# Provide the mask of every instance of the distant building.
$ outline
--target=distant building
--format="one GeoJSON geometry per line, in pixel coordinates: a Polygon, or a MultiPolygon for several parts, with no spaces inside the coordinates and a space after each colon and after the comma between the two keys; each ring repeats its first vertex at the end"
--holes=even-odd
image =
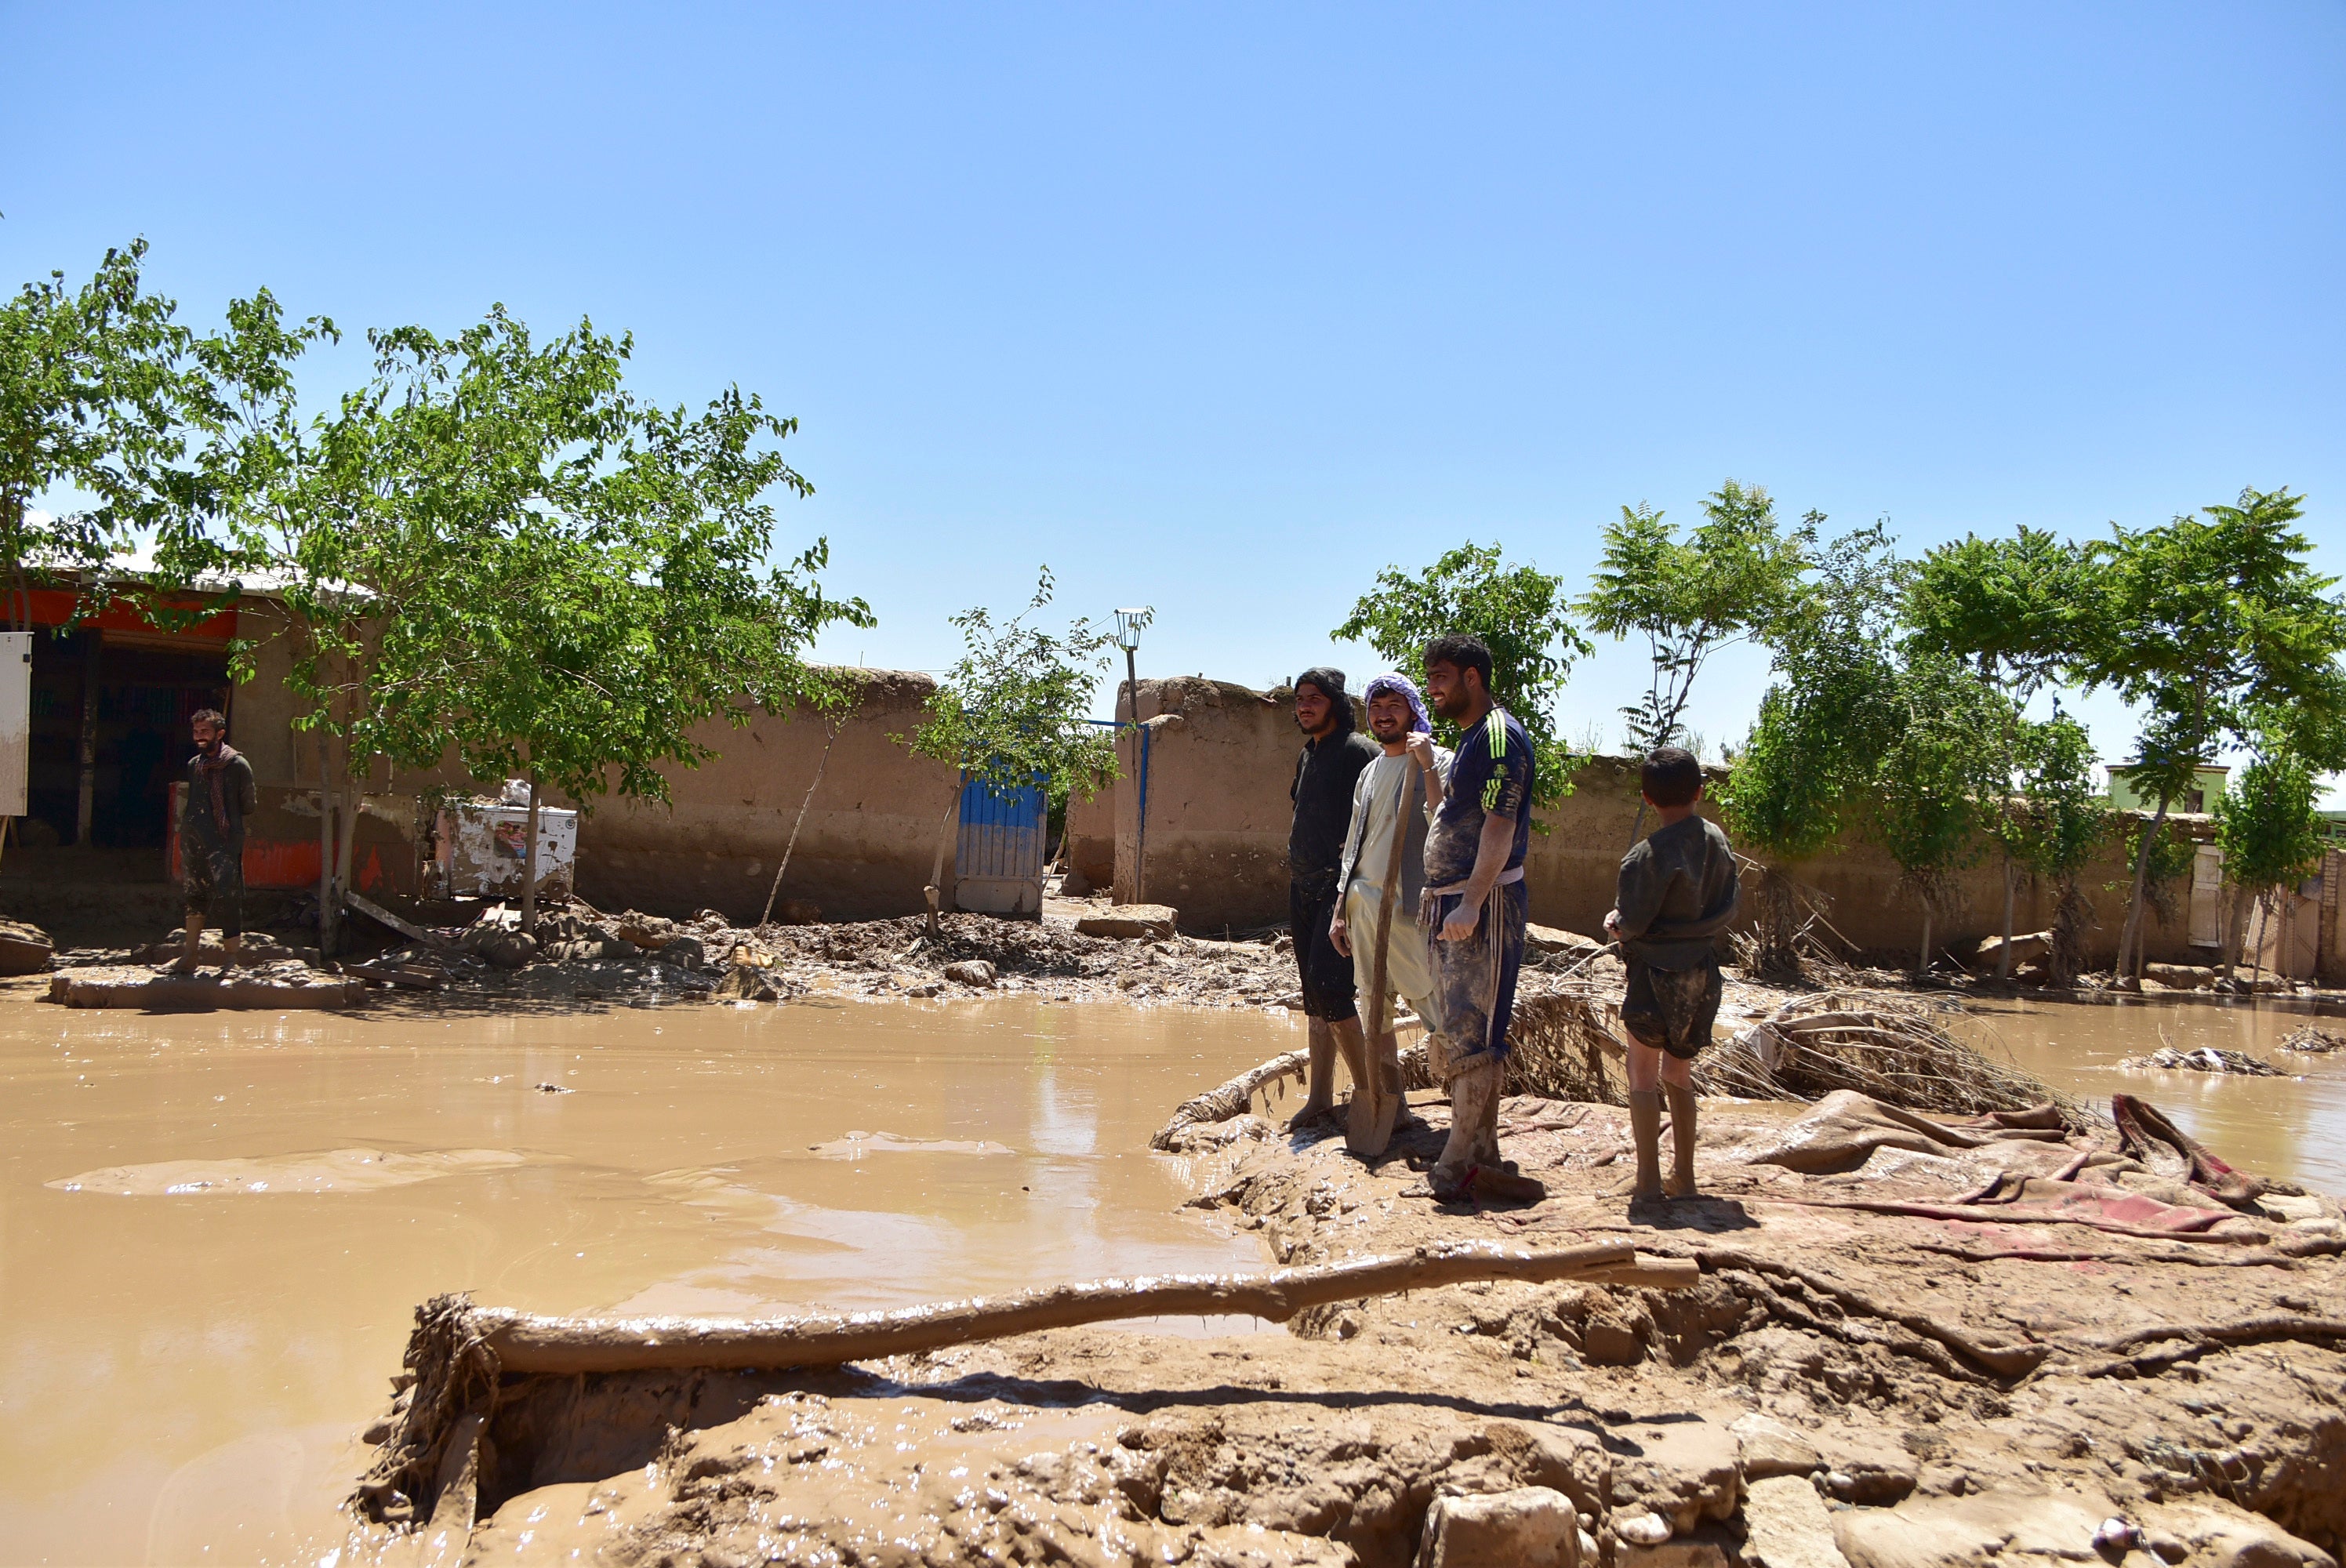
{"type": "MultiPolygon", "coordinates": [[[[2205,764],[2196,769],[2192,786],[2170,804],[2170,811],[2199,815],[2211,810],[2223,793],[2229,768],[2205,764]]],[[[2109,803],[2116,809],[2154,811],[2158,804],[2155,795],[2136,788],[2137,763],[2107,765],[2109,803]]]]}

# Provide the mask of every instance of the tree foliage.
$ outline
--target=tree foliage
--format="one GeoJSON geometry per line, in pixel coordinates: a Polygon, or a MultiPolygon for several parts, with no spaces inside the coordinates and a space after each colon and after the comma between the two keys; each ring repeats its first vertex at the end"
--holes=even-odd
{"type": "Polygon", "coordinates": [[[1799,598],[1822,515],[1812,512],[1789,531],[1779,525],[1767,491],[1729,479],[1703,504],[1704,519],[1683,536],[1663,514],[1643,504],[1622,508],[1620,520],[1606,529],[1604,552],[1590,590],[1576,604],[1592,629],[1617,638],[1642,636],[1647,643],[1653,676],[1641,704],[1621,708],[1631,748],[1641,754],[1681,740],[1681,718],[1704,662],[1722,648],[1767,631],[1799,598]]]}
{"type": "MultiPolygon", "coordinates": [[[[1055,581],[1046,565],[1039,571],[1036,589],[1023,610],[1005,620],[981,606],[950,618],[964,639],[964,650],[928,699],[926,720],[911,738],[897,737],[915,753],[954,767],[961,780],[980,782],[1000,793],[1038,786],[1049,799],[1079,789],[1088,793],[1118,773],[1114,740],[1086,718],[1095,684],[1107,664],[1113,631],[1081,618],[1056,636],[1035,623],[1054,599],[1055,581]]],[[[944,814],[931,881],[933,930],[962,790],[956,787],[944,814]]]]}
{"type": "MultiPolygon", "coordinates": [[[[181,583],[201,573],[234,573],[279,595],[297,727],[320,736],[322,781],[334,805],[382,759],[421,769],[454,751],[475,777],[522,776],[587,805],[607,791],[665,801],[664,765],[695,765],[711,753],[692,730],[712,716],[745,723],[754,704],[782,708],[802,687],[801,652],[824,624],[871,620],[861,600],[831,600],[821,591],[821,544],[779,570],[766,566],[776,521],[766,493],[808,489],[773,447],[793,426],[729,388],[698,416],[642,402],[624,386],[630,343],[580,327],[541,346],[502,310],[451,339],[415,327],[370,333],[374,374],[331,412],[304,416],[293,384],[294,361],[333,327],[320,319],[291,326],[266,292],[230,306],[227,329],[199,343],[203,438],[181,487],[191,502],[158,543],[159,575],[181,583]]],[[[321,894],[330,923],[346,877],[354,812],[342,800],[321,894]]],[[[240,655],[249,677],[258,649],[240,655]]]]}
{"type": "Polygon", "coordinates": [[[2035,875],[2061,883],[2072,880],[2087,865],[2108,834],[2110,814],[2101,785],[2096,777],[2096,755],[2089,734],[2075,718],[2056,711],[2048,721],[2024,723],[2019,729],[2017,791],[2010,810],[2002,815],[1997,835],[2020,866],[2035,875]]]}
{"type": "Polygon", "coordinates": [[[1884,530],[1878,524],[1836,538],[1820,555],[1813,582],[1770,627],[1773,677],[1720,801],[1730,830],[1747,850],[1780,860],[1804,859],[1826,848],[1849,824],[1852,806],[1862,799],[1898,730],[1898,668],[1892,658],[1898,567],[1884,530]]]}
{"type": "MultiPolygon", "coordinates": [[[[1572,616],[1563,580],[1527,565],[1506,566],[1499,545],[1480,546],[1470,542],[1443,555],[1433,565],[1414,576],[1392,565],[1378,574],[1375,589],[1357,600],[1348,619],[1331,634],[1340,640],[1365,640],[1386,660],[1405,670],[1418,667],[1424,644],[1442,635],[1470,634],[1483,638],[1493,655],[1491,694],[1496,703],[1516,718],[1533,740],[1537,767],[1532,799],[1536,805],[1550,805],[1570,794],[1575,760],[1556,731],[1555,708],[1575,660],[1592,650],[1572,616]]],[[[1455,728],[1437,719],[1437,729],[1447,743],[1456,743],[1455,728]]]]}
{"type": "Polygon", "coordinates": [[[140,273],[148,245],[141,239],[108,251],[88,281],[76,288],[57,270],[0,302],[0,570],[7,574],[13,625],[30,625],[26,593],[35,585],[71,579],[103,595],[100,575],[137,529],[155,521],[160,501],[154,477],[179,451],[187,331],[174,321],[175,303],[145,290],[140,273]],[[46,498],[58,506],[55,516],[37,516],[33,504],[46,498]],[[87,504],[56,499],[63,492],[87,504]]]}
{"type": "Polygon", "coordinates": [[[2004,687],[2024,699],[2076,658],[2081,635],[2081,608],[2087,596],[2092,566],[2085,551],[2045,532],[2021,526],[2011,539],[1983,539],[1974,535],[1933,549],[1913,565],[1903,585],[1902,616],[1912,647],[1973,662],[1982,678],[2004,687]]]}
{"type": "MultiPolygon", "coordinates": [[[[2250,748],[2264,716],[2286,714],[2290,751],[2323,770],[2346,767],[2346,677],[2336,661],[2346,647],[2346,606],[2331,592],[2337,579],[2316,574],[2303,558],[2310,545],[2295,524],[2302,514],[2301,499],[2283,489],[2263,494],[2249,489],[2236,502],[2138,532],[2118,528],[2092,552],[2098,565],[2077,673],[2088,687],[2107,686],[2145,710],[2134,777],[2158,802],[2154,820],[2160,822],[2213,751],[2227,744],[2250,748]]],[[[2131,952],[2141,921],[2149,860],[2139,859],[2121,953],[2131,952]]]]}

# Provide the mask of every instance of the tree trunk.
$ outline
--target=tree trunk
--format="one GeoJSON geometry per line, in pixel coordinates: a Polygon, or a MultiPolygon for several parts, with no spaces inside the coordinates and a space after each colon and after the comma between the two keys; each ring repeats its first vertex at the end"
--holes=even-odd
{"type": "Polygon", "coordinates": [[[942,933],[941,912],[944,871],[947,853],[953,843],[962,796],[967,781],[965,773],[960,775],[944,814],[930,881],[924,891],[928,908],[926,934],[933,937],[942,933]]]}
{"type": "Polygon", "coordinates": [[[337,819],[336,896],[338,917],[347,895],[353,886],[353,861],[356,828],[362,814],[363,781],[351,778],[346,761],[342,789],[344,803],[337,819]]]}
{"type": "Polygon", "coordinates": [[[2235,980],[2238,957],[2245,939],[2249,903],[2247,890],[2236,887],[2228,889],[2223,942],[2222,981],[2228,985],[2235,980]]]}
{"type": "Polygon", "coordinates": [[[331,770],[328,738],[322,732],[319,737],[320,787],[319,791],[320,822],[319,841],[321,862],[318,892],[320,952],[323,957],[333,957],[335,932],[333,883],[335,830],[334,797],[329,784],[331,770]]]}
{"type": "Polygon", "coordinates": [[[2011,973],[2011,954],[2014,934],[2016,891],[2016,871],[2010,853],[2007,849],[2004,854],[2004,898],[2002,932],[2003,947],[1998,958],[1997,977],[2000,982],[2009,981],[2011,973]]]}
{"type": "Polygon", "coordinates": [[[1927,895],[1923,900],[1922,942],[1915,974],[1918,980],[1925,976],[1929,971],[1933,943],[1933,905],[1927,895]]]}
{"type": "Polygon", "coordinates": [[[76,846],[85,849],[93,848],[100,664],[103,649],[103,633],[93,624],[86,624],[79,634],[84,640],[82,698],[77,752],[78,764],[76,846]]]}
{"type": "Polygon", "coordinates": [[[520,926],[523,933],[536,939],[536,894],[540,805],[538,781],[532,772],[526,817],[524,860],[524,888],[522,896],[520,926]]]}
{"type": "Polygon", "coordinates": [[[769,921],[806,813],[823,776],[829,757],[840,732],[840,727],[829,727],[829,734],[816,773],[804,796],[790,835],[770,886],[768,899],[759,922],[760,928],[769,921]]]}
{"type": "Polygon", "coordinates": [[[2162,795],[2150,823],[2143,834],[2135,871],[2127,922],[2118,945],[2117,964],[2119,979],[2129,972],[2127,966],[2129,956],[2134,954],[2138,971],[2148,864],[2157,834],[2161,830],[2168,813],[2169,801],[2162,795]]]}

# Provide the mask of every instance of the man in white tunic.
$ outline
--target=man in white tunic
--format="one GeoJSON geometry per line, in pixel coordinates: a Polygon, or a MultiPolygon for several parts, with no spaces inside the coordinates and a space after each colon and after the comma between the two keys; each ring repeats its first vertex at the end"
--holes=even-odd
{"type": "Polygon", "coordinates": [[[1369,1094],[1355,1091],[1348,1119],[1348,1143],[1357,1153],[1372,1156],[1383,1153],[1402,1102],[1392,998],[1402,998],[1431,1023],[1434,988],[1428,939],[1416,916],[1424,880],[1423,850],[1428,825],[1443,797],[1453,753],[1433,742],[1429,718],[1416,686],[1397,672],[1372,678],[1365,691],[1369,729],[1383,752],[1360,773],[1338,883],[1343,891],[1329,932],[1334,947],[1352,957],[1372,1068],[1369,1094]]]}

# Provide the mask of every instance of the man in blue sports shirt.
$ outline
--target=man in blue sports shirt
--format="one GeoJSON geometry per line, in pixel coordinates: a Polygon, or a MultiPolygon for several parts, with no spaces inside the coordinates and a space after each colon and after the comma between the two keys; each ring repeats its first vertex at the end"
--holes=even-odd
{"type": "Polygon", "coordinates": [[[1525,1184],[1500,1162],[1496,1120],[1507,1033],[1525,942],[1527,909],[1524,868],[1528,843],[1535,759],[1526,730],[1491,698],[1492,655],[1479,637],[1454,634],[1434,639],[1424,647],[1425,694],[1437,714],[1463,731],[1443,799],[1426,838],[1421,921],[1432,930],[1436,1012],[1429,1051],[1437,1081],[1447,1083],[1453,1112],[1450,1137],[1428,1180],[1435,1197],[1448,1202],[1482,1189],[1486,1196],[1512,1195],[1525,1184]]]}

